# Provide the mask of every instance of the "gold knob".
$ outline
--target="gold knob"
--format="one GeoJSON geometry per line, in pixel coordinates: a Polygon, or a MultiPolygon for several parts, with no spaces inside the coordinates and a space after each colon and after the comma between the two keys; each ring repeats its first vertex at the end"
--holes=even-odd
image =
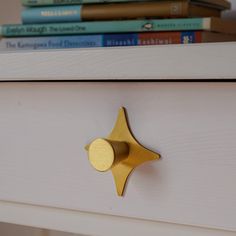
{"type": "Polygon", "coordinates": [[[89,160],[92,166],[97,170],[103,172],[109,170],[117,164],[119,163],[128,157],[129,149],[128,144],[124,142],[114,141],[100,138],[95,140],[90,144],[88,151],[89,159],[89,160]]]}
{"type": "Polygon", "coordinates": [[[121,108],[119,112],[117,120],[115,125],[110,135],[106,138],[99,138],[95,140],[90,144],[85,147],[88,152],[89,160],[92,166],[97,170],[103,172],[109,170],[111,170],[114,178],[118,195],[122,197],[124,190],[128,177],[134,168],[147,161],[158,159],[160,158],[160,155],[147,149],[137,142],[131,132],[129,128],[127,119],[124,108],[121,108]]]}

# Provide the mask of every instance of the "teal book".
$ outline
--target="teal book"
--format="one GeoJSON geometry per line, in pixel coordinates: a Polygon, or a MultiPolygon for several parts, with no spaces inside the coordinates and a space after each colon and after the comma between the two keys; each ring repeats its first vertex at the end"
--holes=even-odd
{"type": "Polygon", "coordinates": [[[175,31],[198,30],[202,30],[218,32],[232,34],[236,34],[236,21],[232,21],[222,20],[218,18],[187,18],[185,19],[171,19],[137,20],[109,21],[80,22],[76,23],[64,23],[50,24],[8,25],[4,25],[0,26],[0,36],[8,37],[32,36],[69,35],[89,34],[114,33],[120,33],[143,32],[175,31]]]}
{"type": "Polygon", "coordinates": [[[75,5],[71,6],[61,6],[45,7],[29,8],[22,11],[21,16],[23,24],[32,24],[54,22],[52,23],[61,22],[77,22],[81,21],[81,8],[83,8],[79,5],[75,5]]]}

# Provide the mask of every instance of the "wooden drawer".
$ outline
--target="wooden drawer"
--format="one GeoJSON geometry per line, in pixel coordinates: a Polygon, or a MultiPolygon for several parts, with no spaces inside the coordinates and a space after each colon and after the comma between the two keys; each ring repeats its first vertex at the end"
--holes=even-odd
{"type": "Polygon", "coordinates": [[[159,221],[236,231],[236,190],[235,186],[236,172],[236,128],[235,124],[236,116],[236,83],[160,83],[156,82],[148,83],[94,83],[66,82],[16,83],[0,83],[0,187],[0,200],[52,207],[136,218],[155,221],[159,221]],[[106,137],[110,132],[115,122],[118,110],[122,106],[126,107],[132,131],[138,140],[145,146],[162,154],[162,160],[149,162],[137,168],[130,177],[125,194],[123,198],[117,196],[111,172],[101,173],[97,172],[90,166],[84,146],[96,137],[106,137]]]}

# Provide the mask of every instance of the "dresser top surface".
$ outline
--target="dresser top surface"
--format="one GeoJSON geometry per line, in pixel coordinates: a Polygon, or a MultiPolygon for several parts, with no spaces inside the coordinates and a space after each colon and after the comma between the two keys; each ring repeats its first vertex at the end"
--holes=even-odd
{"type": "Polygon", "coordinates": [[[215,43],[203,44],[181,45],[165,45],[157,46],[129,47],[100,48],[94,49],[58,50],[30,52],[5,53],[0,53],[0,81],[72,81],[89,81],[112,80],[146,80],[207,80],[236,79],[236,42],[229,43],[215,43]]]}

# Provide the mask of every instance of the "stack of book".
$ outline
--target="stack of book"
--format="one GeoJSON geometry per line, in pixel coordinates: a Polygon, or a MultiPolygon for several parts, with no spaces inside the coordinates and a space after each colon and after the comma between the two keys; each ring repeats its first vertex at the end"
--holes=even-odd
{"type": "Polygon", "coordinates": [[[0,35],[2,38],[0,44],[0,49],[13,50],[66,48],[103,47],[118,46],[138,46],[147,45],[192,43],[211,42],[236,41],[236,22],[222,19],[221,16],[222,11],[230,9],[231,5],[227,0],[122,0],[21,0],[25,8],[22,12],[22,24],[16,25],[4,25],[0,26],[0,35]]]}

